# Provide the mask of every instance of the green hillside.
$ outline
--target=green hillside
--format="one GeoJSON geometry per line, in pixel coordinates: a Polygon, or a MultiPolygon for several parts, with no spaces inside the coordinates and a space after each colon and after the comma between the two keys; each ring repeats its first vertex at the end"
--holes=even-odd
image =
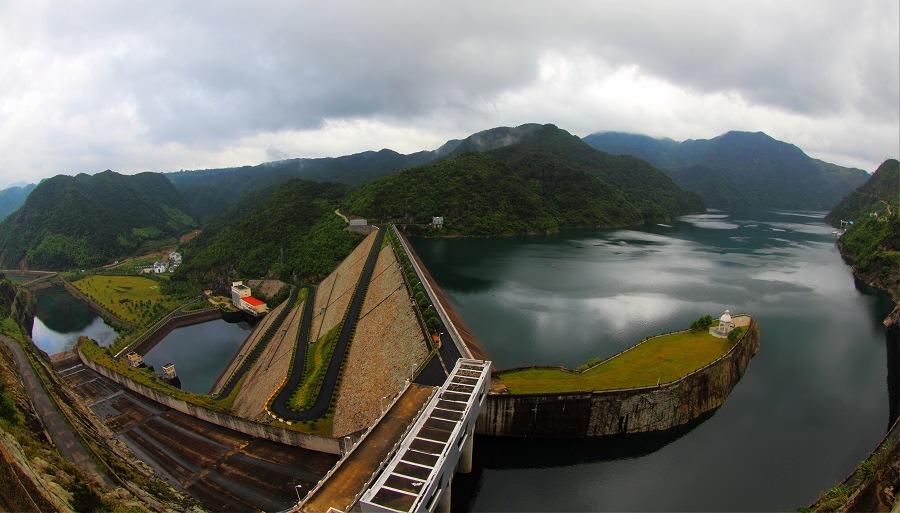
{"type": "Polygon", "coordinates": [[[146,242],[180,235],[195,227],[195,222],[184,210],[184,206],[176,190],[164,176],[152,172],[128,176],[106,171],[92,176],[81,174],[74,177],[61,175],[45,180],[32,191],[21,208],[0,222],[0,265],[10,268],[26,267],[33,269],[65,269],[100,265],[136,251],[146,242]]]}
{"type": "Polygon", "coordinates": [[[872,176],[864,183],[848,195],[826,216],[826,221],[835,226],[840,226],[840,220],[856,220],[875,212],[881,215],[887,214],[888,204],[895,212],[900,201],[900,163],[894,159],[889,159],[882,163],[872,176]]]}
{"type": "Polygon", "coordinates": [[[443,161],[406,170],[368,182],[350,194],[343,204],[345,209],[354,215],[401,223],[428,224],[433,216],[443,216],[445,220],[443,235],[482,235],[549,232],[566,227],[620,226],[668,219],[675,216],[704,210],[699,199],[679,189],[670,179],[647,163],[635,158],[614,156],[595,151],[567,132],[552,125],[525,125],[515,128],[501,128],[479,133],[461,142],[455,151],[443,161]]]}
{"type": "Polygon", "coordinates": [[[842,255],[852,261],[855,275],[870,284],[891,293],[895,301],[900,300],[900,212],[900,162],[891,159],[884,162],[866,183],[845,198],[825,219],[834,225],[840,226],[841,220],[854,221],[839,238],[839,247],[842,255]]]}
{"type": "Polygon", "coordinates": [[[390,174],[399,170],[431,161],[443,155],[455,146],[456,141],[451,141],[436,151],[424,151],[406,155],[386,149],[333,158],[303,159],[291,159],[244,167],[175,172],[166,174],[184,199],[189,212],[198,220],[205,223],[253,192],[273,188],[291,178],[358,185],[370,179],[390,174]]]}
{"type": "Polygon", "coordinates": [[[215,229],[208,230],[182,247],[184,264],[174,273],[173,280],[185,279],[214,286],[222,284],[235,277],[274,277],[303,282],[316,282],[330,272],[359,242],[361,236],[343,231],[346,223],[334,213],[348,189],[345,185],[322,183],[293,179],[280,186],[257,206],[235,221],[215,229]]]}
{"type": "Polygon", "coordinates": [[[719,208],[748,207],[767,207],[818,210],[831,209],[847,194],[866,180],[869,175],[860,169],[846,168],[811,158],[796,146],[776,140],[761,132],[752,133],[732,131],[712,139],[676,142],[670,139],[656,139],[641,135],[614,133],[596,133],[583,138],[586,143],[601,151],[638,156],[661,168],[682,188],[698,193],[708,206],[719,208]]]}

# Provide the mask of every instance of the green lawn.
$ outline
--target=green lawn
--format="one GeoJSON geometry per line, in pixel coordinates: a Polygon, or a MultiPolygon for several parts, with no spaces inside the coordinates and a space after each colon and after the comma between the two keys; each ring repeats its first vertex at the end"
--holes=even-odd
{"type": "Polygon", "coordinates": [[[159,282],[147,278],[135,276],[117,276],[91,275],[71,283],[84,294],[116,316],[126,321],[142,326],[149,326],[154,321],[181,305],[178,300],[161,294],[159,282]]]}
{"type": "Polygon", "coordinates": [[[734,345],[726,339],[715,338],[704,331],[687,331],[653,338],[583,373],[564,372],[558,369],[533,369],[498,374],[512,394],[552,393],[618,389],[653,385],[674,381],[714,361],[726,353],[734,345]]]}

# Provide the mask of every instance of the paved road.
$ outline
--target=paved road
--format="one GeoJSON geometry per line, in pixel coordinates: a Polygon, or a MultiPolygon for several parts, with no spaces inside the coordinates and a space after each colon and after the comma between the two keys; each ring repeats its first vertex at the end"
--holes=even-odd
{"type": "Polygon", "coordinates": [[[40,417],[63,456],[85,471],[87,475],[99,480],[111,488],[117,485],[99,468],[88,452],[63,418],[52,399],[48,395],[21,346],[16,341],[4,336],[0,335],[0,339],[12,352],[21,377],[40,417]]]}
{"type": "Polygon", "coordinates": [[[301,382],[305,360],[305,347],[311,323],[307,322],[307,312],[305,312],[298,341],[297,353],[288,379],[271,404],[271,411],[280,418],[293,421],[319,419],[327,413],[336,387],[342,363],[360,313],[367,289],[372,276],[385,233],[385,227],[380,225],[355,291],[348,308],[344,322],[318,396],[312,407],[302,412],[295,412],[286,407],[291,395],[301,382]],[[304,346],[303,358],[300,357],[300,346],[304,346]]]}
{"type": "MultiPolygon", "coordinates": [[[[242,377],[250,368],[255,362],[279,329],[290,312],[299,292],[299,288],[294,288],[290,295],[287,303],[278,316],[269,326],[266,332],[253,349],[247,356],[239,368],[229,379],[225,386],[215,397],[220,398],[227,397],[233,390],[242,377]]],[[[314,299],[314,289],[308,286],[306,302],[307,309],[311,309],[310,305],[314,299]]]]}

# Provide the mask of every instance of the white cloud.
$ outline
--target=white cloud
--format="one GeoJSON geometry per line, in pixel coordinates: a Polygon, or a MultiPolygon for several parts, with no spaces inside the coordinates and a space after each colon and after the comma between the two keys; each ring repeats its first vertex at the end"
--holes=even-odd
{"type": "Polygon", "coordinates": [[[900,155],[900,12],[896,1],[718,1],[568,2],[563,5],[511,2],[360,1],[255,3],[245,2],[44,2],[5,2],[0,9],[0,152],[5,156],[0,186],[23,179],[110,168],[124,172],[255,164],[272,156],[335,156],[386,147],[404,152],[418,151],[495,126],[548,121],[579,135],[604,130],[625,130],[675,138],[710,138],[730,129],[764,131],[829,161],[871,169],[885,158],[900,155]]]}

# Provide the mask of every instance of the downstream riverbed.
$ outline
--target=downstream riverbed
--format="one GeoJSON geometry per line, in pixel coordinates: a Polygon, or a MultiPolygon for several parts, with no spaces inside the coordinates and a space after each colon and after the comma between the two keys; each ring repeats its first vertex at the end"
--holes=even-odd
{"type": "Polygon", "coordinates": [[[618,440],[557,442],[476,439],[475,474],[455,480],[453,493],[471,496],[470,509],[481,511],[596,510],[792,510],[808,504],[854,469],[884,435],[895,398],[888,396],[885,335],[881,322],[892,306],[889,299],[856,283],[837,251],[831,227],[823,222],[824,213],[746,210],[687,216],[666,224],[619,230],[576,230],[548,236],[481,239],[414,239],[412,245],[499,369],[534,364],[577,366],[592,357],[608,357],[652,334],[682,329],[703,314],[750,313],[759,321],[762,348],[723,407],[708,418],[676,433],[618,440]]]}

